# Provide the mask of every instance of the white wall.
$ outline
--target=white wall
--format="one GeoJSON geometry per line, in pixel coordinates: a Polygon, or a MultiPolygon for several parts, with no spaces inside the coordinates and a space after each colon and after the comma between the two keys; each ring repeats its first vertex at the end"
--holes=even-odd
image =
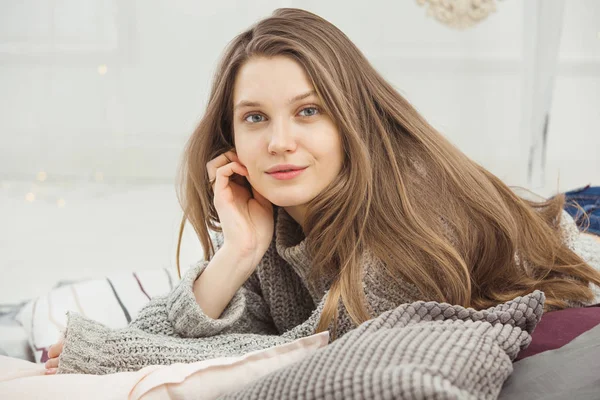
{"type": "MultiPolygon", "coordinates": [[[[529,137],[520,133],[523,9],[522,1],[499,1],[496,12],[476,27],[461,32],[447,28],[426,15],[426,10],[414,1],[240,1],[168,1],[102,0],[23,1],[0,0],[0,179],[34,179],[37,171],[46,171],[49,179],[90,179],[101,171],[105,180],[170,181],[174,176],[183,145],[202,113],[212,73],[224,45],[246,26],[281,6],[298,6],[315,12],[332,21],[352,38],[381,72],[450,140],[509,184],[525,185],[529,137]],[[106,66],[106,74],[99,74],[99,66],[106,66]]],[[[558,77],[556,83],[549,134],[547,187],[555,187],[558,170],[562,189],[594,181],[600,184],[600,36],[600,2],[589,0],[567,0],[565,10],[558,77]]]]}

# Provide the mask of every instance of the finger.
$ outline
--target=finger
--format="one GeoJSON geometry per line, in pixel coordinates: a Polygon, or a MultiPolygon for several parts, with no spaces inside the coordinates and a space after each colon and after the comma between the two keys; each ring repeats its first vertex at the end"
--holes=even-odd
{"type": "MultiPolygon", "coordinates": [[[[223,166],[228,164],[232,162],[236,162],[241,165],[245,168],[245,167],[240,161],[236,153],[232,151],[229,151],[222,154],[222,156],[226,158],[227,162],[223,166]]],[[[233,176],[232,178],[234,182],[243,185],[243,179],[237,179],[240,177],[233,176]]],[[[216,171],[214,177],[211,178],[212,183],[211,184],[212,189],[214,190],[214,183],[216,180],[216,171]]]]}
{"type": "Polygon", "coordinates": [[[60,350],[59,343],[55,343],[55,344],[51,346],[48,350],[48,356],[49,358],[53,358],[57,357],[60,353],[60,350]]]}
{"type": "Polygon", "coordinates": [[[232,162],[236,162],[241,163],[237,155],[234,151],[230,150],[216,157],[207,163],[207,172],[209,179],[209,181],[214,179],[216,176],[216,170],[219,168],[232,162]]]}
{"type": "Polygon", "coordinates": [[[230,178],[235,174],[238,174],[244,176],[248,176],[248,170],[240,164],[236,162],[233,162],[228,164],[217,169],[216,175],[216,179],[214,185],[214,189],[224,189],[228,186],[230,178]]]}
{"type": "Polygon", "coordinates": [[[58,368],[59,363],[59,359],[57,358],[50,358],[45,364],[46,369],[54,368],[58,368]]]}
{"type": "Polygon", "coordinates": [[[57,368],[50,368],[52,369],[47,369],[45,372],[46,375],[52,375],[56,374],[57,370],[57,368]]]}
{"type": "Polygon", "coordinates": [[[235,153],[235,149],[231,149],[233,150],[228,151],[225,153],[224,153],[231,162],[237,162],[241,164],[243,166],[236,152],[235,153]]]}
{"type": "Polygon", "coordinates": [[[50,358],[54,358],[59,356],[62,352],[64,343],[64,340],[59,340],[58,342],[50,347],[48,351],[48,355],[50,358]]]}

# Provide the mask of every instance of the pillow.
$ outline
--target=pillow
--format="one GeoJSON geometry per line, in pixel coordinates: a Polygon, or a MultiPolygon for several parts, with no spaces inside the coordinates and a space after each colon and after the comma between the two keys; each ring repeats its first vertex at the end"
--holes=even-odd
{"type": "Polygon", "coordinates": [[[329,333],[325,331],[284,344],[269,348],[252,352],[238,357],[225,357],[206,360],[188,364],[174,364],[167,366],[149,366],[135,372],[124,372],[106,375],[62,374],[58,375],[44,375],[44,366],[22,360],[0,356],[0,398],[36,399],[41,398],[58,398],[111,399],[149,400],[156,399],[211,399],[239,389],[257,379],[279,369],[301,360],[328,344],[329,333]]]}
{"type": "Polygon", "coordinates": [[[592,306],[579,308],[572,308],[549,312],[544,314],[532,334],[532,340],[530,345],[524,350],[520,352],[515,362],[528,357],[550,350],[557,349],[569,343],[582,334],[599,325],[600,325],[600,304],[592,306]]]}
{"type": "Polygon", "coordinates": [[[131,400],[174,399],[205,398],[210,399],[215,398],[223,394],[240,389],[247,384],[278,369],[299,361],[311,354],[318,349],[327,346],[329,339],[329,332],[325,331],[281,345],[248,353],[240,357],[225,357],[188,364],[176,364],[153,371],[137,384],[130,394],[131,400]]]}
{"type": "Polygon", "coordinates": [[[167,294],[172,288],[177,278],[168,269],[158,269],[133,272],[120,272],[103,278],[65,284],[52,290],[46,294],[30,301],[19,312],[15,318],[25,330],[29,344],[33,353],[35,362],[44,363],[48,360],[47,351],[48,347],[58,341],[66,326],[67,320],[66,311],[74,311],[91,319],[100,322],[113,329],[126,327],[128,323],[136,317],[140,309],[153,297],[167,294]]]}
{"type": "Polygon", "coordinates": [[[585,399],[596,400],[600,398],[600,376],[598,372],[600,356],[600,324],[595,327],[581,334],[560,348],[543,352],[543,353],[528,357],[518,362],[513,364],[513,372],[504,385],[498,399],[503,400],[517,400],[521,399],[534,400],[553,400],[566,399],[581,400],[585,399]]]}
{"type": "Polygon", "coordinates": [[[25,302],[20,304],[8,305],[0,305],[0,355],[24,359],[32,362],[34,358],[28,343],[26,330],[14,319],[20,309],[24,306],[25,302]]]}

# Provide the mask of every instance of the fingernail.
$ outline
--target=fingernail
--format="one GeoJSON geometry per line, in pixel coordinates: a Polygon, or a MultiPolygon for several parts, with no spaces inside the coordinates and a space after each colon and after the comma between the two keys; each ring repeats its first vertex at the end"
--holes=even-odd
{"type": "Polygon", "coordinates": [[[56,368],[48,368],[50,369],[46,369],[45,374],[48,375],[55,374],[57,370],[56,368]]]}

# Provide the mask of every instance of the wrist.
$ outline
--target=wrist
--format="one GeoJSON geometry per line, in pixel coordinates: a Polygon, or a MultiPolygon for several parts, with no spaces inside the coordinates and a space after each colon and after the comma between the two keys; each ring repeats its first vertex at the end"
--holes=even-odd
{"type": "Polygon", "coordinates": [[[199,287],[203,284],[201,281],[208,281],[220,288],[221,292],[225,295],[233,295],[238,288],[241,287],[254,271],[255,267],[252,256],[243,254],[236,249],[224,244],[214,255],[202,273],[195,280],[193,289],[196,295],[200,294],[199,287]]]}
{"type": "Polygon", "coordinates": [[[222,247],[217,252],[215,255],[224,260],[224,265],[231,266],[231,268],[242,273],[248,271],[248,277],[253,272],[262,257],[262,253],[259,257],[257,250],[241,250],[237,247],[228,245],[225,242],[222,247]]]}
{"type": "Polygon", "coordinates": [[[253,273],[256,266],[253,261],[252,257],[244,255],[234,249],[224,245],[215,254],[210,261],[197,277],[193,285],[192,290],[196,301],[206,316],[213,319],[218,319],[231,301],[235,296],[237,292],[253,273]]]}

